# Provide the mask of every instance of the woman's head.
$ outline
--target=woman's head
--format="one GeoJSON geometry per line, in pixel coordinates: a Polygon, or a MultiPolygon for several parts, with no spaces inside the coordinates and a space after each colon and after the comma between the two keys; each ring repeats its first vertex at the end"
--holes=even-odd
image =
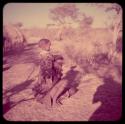
{"type": "Polygon", "coordinates": [[[50,40],[46,39],[41,39],[39,42],[39,47],[44,50],[49,51],[50,49],[51,44],[50,40]]]}
{"type": "Polygon", "coordinates": [[[54,61],[55,59],[54,66],[58,68],[62,68],[62,66],[64,63],[64,58],[60,55],[54,55],[54,61]]]}

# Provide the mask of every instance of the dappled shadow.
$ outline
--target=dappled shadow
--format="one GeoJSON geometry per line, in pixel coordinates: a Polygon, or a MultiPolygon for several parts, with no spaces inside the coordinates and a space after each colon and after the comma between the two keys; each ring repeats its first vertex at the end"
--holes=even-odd
{"type": "Polygon", "coordinates": [[[37,50],[36,51],[37,47],[36,44],[31,44],[27,45],[20,53],[18,52],[14,52],[13,54],[13,51],[9,51],[11,52],[7,55],[4,55],[4,57],[8,60],[7,63],[8,64],[15,65],[13,64],[28,63],[35,63],[33,64],[38,65],[40,60],[39,59],[39,55],[38,57],[39,54],[37,50]]]}
{"type": "Polygon", "coordinates": [[[35,48],[38,48],[38,43],[33,43],[31,44],[26,44],[28,45],[24,48],[23,52],[30,51],[31,50],[35,50],[35,48]]]}
{"type": "Polygon", "coordinates": [[[112,77],[110,76],[106,78],[104,78],[104,84],[98,87],[96,93],[94,94],[93,103],[99,102],[99,101],[101,102],[101,106],[93,113],[89,120],[90,121],[115,121],[120,119],[122,110],[122,88],[120,84],[118,82],[114,81],[112,77]]]}
{"type": "Polygon", "coordinates": [[[77,86],[78,88],[79,80],[81,79],[77,79],[77,77],[80,72],[73,69],[77,68],[75,67],[77,66],[72,66],[68,72],[67,72],[65,77],[62,78],[62,80],[67,80],[67,84],[66,85],[60,94],[58,95],[57,100],[68,91],[69,93],[69,97],[73,95],[78,91],[77,86]]]}
{"type": "Polygon", "coordinates": [[[37,67],[40,63],[40,59],[39,59],[37,54],[33,53],[32,54],[28,54],[26,55],[27,57],[23,59],[22,60],[23,63],[34,63],[37,67]]]}
{"type": "Polygon", "coordinates": [[[11,56],[12,55],[17,55],[18,53],[18,55],[22,54],[23,49],[22,51],[22,49],[18,50],[14,49],[16,50],[11,50],[4,53],[4,56],[7,57],[11,56]]]}
{"type": "Polygon", "coordinates": [[[8,99],[6,103],[4,104],[3,105],[3,114],[4,114],[14,107],[22,102],[32,100],[35,98],[30,98],[28,99],[23,99],[17,102],[12,102],[8,99]]]}
{"type": "Polygon", "coordinates": [[[26,45],[29,47],[34,46],[35,46],[39,43],[31,43],[26,45]]]}
{"type": "MultiPolygon", "coordinates": [[[[5,55],[4,53],[3,64],[4,64],[3,67],[6,63],[6,65],[12,65],[10,66],[17,64],[24,63],[22,64],[27,63],[35,63],[33,64],[38,65],[39,61],[39,59],[35,48],[36,44],[31,44],[26,47],[24,48],[27,48],[22,50],[24,51],[13,53],[13,51],[12,51],[5,55]]],[[[10,101],[11,97],[19,93],[24,90],[26,90],[34,80],[29,80],[29,77],[31,76],[28,76],[27,80],[23,82],[22,82],[19,84],[10,89],[6,90],[3,94],[3,100],[7,101],[3,104],[3,112],[4,114],[12,108],[21,102],[26,101],[31,99],[23,99],[17,102],[14,102],[10,101]]],[[[5,71],[9,69],[9,67],[7,68],[3,68],[3,71],[5,71]]]]}
{"type": "Polygon", "coordinates": [[[4,98],[2,99],[6,99],[6,103],[4,104],[3,105],[3,113],[5,113],[11,109],[13,107],[19,103],[25,100],[22,100],[16,103],[17,102],[12,102],[10,101],[10,97],[16,94],[17,94],[22,91],[26,89],[34,80],[29,80],[24,82],[23,82],[20,84],[10,89],[5,91],[3,95],[4,95],[4,98]],[[6,95],[9,93],[10,93],[10,95],[6,95]]]}
{"type": "Polygon", "coordinates": [[[18,85],[17,85],[14,87],[10,89],[5,91],[4,94],[6,97],[6,94],[10,92],[11,94],[10,93],[9,97],[20,92],[21,91],[26,89],[34,80],[28,80],[24,82],[23,82],[18,85]]]}

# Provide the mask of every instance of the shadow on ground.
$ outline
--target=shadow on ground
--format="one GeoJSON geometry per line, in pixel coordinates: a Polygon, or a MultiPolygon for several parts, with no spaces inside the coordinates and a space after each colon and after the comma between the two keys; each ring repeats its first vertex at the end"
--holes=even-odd
{"type": "Polygon", "coordinates": [[[65,87],[63,87],[63,89],[60,93],[57,98],[57,100],[62,96],[68,91],[69,93],[69,97],[75,94],[78,90],[77,88],[79,84],[80,79],[77,78],[77,77],[80,72],[76,70],[75,71],[76,66],[72,66],[68,72],[67,71],[66,76],[63,77],[62,80],[67,80],[67,83],[65,87]]]}
{"type": "Polygon", "coordinates": [[[12,102],[8,100],[3,106],[3,114],[4,114],[14,107],[22,102],[32,100],[35,98],[30,98],[28,99],[23,99],[17,102],[12,102]]]}
{"type": "MultiPolygon", "coordinates": [[[[13,65],[23,63],[34,63],[36,65],[40,64],[39,63],[39,57],[38,56],[39,54],[37,50],[38,47],[37,44],[30,44],[26,46],[23,50],[19,50],[17,51],[18,50],[10,51],[4,54],[4,57],[6,61],[3,61],[3,64],[8,64],[13,65]]],[[[6,69],[4,69],[4,71],[10,69],[8,68],[6,69]]]]}
{"type": "Polygon", "coordinates": [[[98,87],[96,93],[94,94],[93,103],[95,103],[100,101],[101,102],[101,106],[95,111],[89,119],[89,121],[115,121],[120,119],[121,118],[122,106],[122,88],[120,84],[118,82],[114,81],[112,77],[110,76],[106,78],[104,78],[104,84],[98,87]]]}
{"type": "Polygon", "coordinates": [[[34,80],[29,80],[22,82],[18,85],[14,87],[11,89],[5,91],[4,94],[5,95],[9,92],[13,93],[12,94],[12,95],[17,93],[23,90],[29,86],[34,80]]]}
{"type": "Polygon", "coordinates": [[[4,98],[2,99],[6,99],[6,103],[4,104],[3,105],[3,114],[4,114],[12,108],[19,103],[23,101],[27,101],[26,100],[22,100],[18,102],[12,102],[10,101],[10,97],[16,94],[17,94],[22,91],[26,89],[34,80],[28,80],[24,82],[23,82],[20,84],[16,86],[11,89],[7,90],[3,95],[4,95],[4,98]],[[10,93],[10,95],[7,95],[7,93],[10,93]]]}

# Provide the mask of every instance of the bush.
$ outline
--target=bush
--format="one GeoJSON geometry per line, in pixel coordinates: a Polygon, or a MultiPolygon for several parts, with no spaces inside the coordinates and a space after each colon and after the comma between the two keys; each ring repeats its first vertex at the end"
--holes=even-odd
{"type": "Polygon", "coordinates": [[[81,67],[85,72],[89,72],[93,70],[94,68],[94,70],[99,68],[99,65],[105,65],[110,63],[109,52],[109,48],[108,44],[104,42],[103,44],[98,41],[99,42],[96,42],[97,45],[95,45],[95,42],[94,43],[90,36],[90,39],[87,40],[87,37],[85,41],[85,39],[81,40],[75,39],[78,41],[72,40],[67,40],[67,43],[65,40],[65,45],[64,49],[65,53],[68,57],[70,59],[81,67]]]}
{"type": "Polygon", "coordinates": [[[16,27],[12,25],[5,25],[3,29],[3,36],[4,48],[4,52],[14,51],[12,50],[16,51],[14,50],[19,50],[24,47],[24,44],[26,44],[26,39],[20,30],[21,29],[19,29],[16,27]]]}

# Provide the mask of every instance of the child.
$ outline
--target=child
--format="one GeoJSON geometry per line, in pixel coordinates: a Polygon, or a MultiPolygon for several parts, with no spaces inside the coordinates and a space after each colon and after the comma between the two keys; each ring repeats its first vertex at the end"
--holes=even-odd
{"type": "MultiPolygon", "coordinates": [[[[50,53],[50,49],[51,43],[48,39],[41,39],[39,42],[39,46],[41,49],[40,55],[41,57],[40,64],[40,68],[38,82],[34,87],[33,90],[35,93],[35,97],[42,102],[43,102],[43,99],[49,92],[54,85],[55,84],[61,79],[62,73],[61,74],[62,68],[61,70],[62,66],[62,63],[60,62],[64,59],[59,55],[53,55],[50,53]]],[[[52,101],[52,98],[48,99],[52,101]]],[[[51,97],[50,95],[47,96],[51,97]]]]}
{"type": "Polygon", "coordinates": [[[40,94],[41,98],[45,95],[52,85],[52,68],[54,59],[52,53],[51,55],[50,50],[51,42],[47,39],[41,39],[39,42],[39,46],[41,50],[40,55],[40,68],[38,80],[38,83],[34,86],[33,91],[35,92],[35,96],[38,96],[36,95],[40,94]]]}

